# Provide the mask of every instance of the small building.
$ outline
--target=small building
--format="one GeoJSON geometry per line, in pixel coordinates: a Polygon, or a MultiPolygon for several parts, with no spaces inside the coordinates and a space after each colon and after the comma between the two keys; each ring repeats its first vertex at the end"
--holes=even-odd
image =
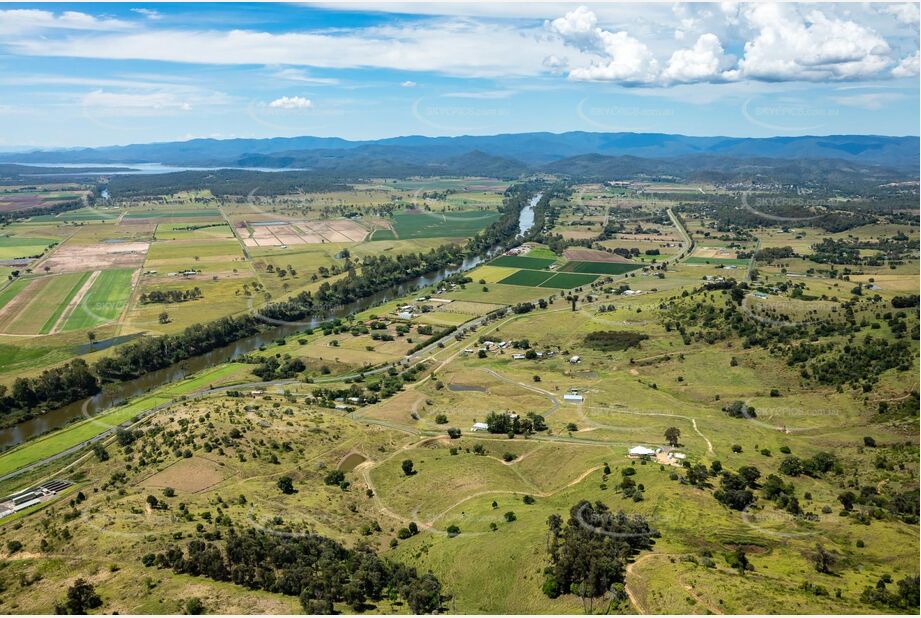
{"type": "Polygon", "coordinates": [[[576,364],[582,361],[579,355],[573,355],[569,360],[570,364],[576,364]]]}
{"type": "Polygon", "coordinates": [[[767,299],[768,295],[764,292],[756,291],[757,292],[753,292],[753,296],[760,299],[767,299]]]}
{"type": "Polygon", "coordinates": [[[564,393],[563,397],[564,401],[577,402],[582,402],[584,397],[580,393],[574,392],[564,393]]]}
{"type": "Polygon", "coordinates": [[[488,431],[488,424],[483,422],[475,422],[471,428],[472,432],[484,431],[488,431]]]}
{"type": "Polygon", "coordinates": [[[628,454],[629,458],[637,458],[650,457],[654,456],[658,453],[660,449],[651,449],[644,446],[639,445],[629,449],[628,454]]]}
{"type": "Polygon", "coordinates": [[[410,320],[412,319],[414,314],[410,311],[401,311],[398,315],[399,318],[405,320],[410,320]]]}
{"type": "Polygon", "coordinates": [[[688,456],[684,453],[671,451],[673,452],[669,452],[669,457],[680,461],[685,460],[688,456]]]}
{"type": "Polygon", "coordinates": [[[513,354],[512,358],[516,360],[521,360],[526,358],[525,354],[515,353],[517,354],[513,354]]]}

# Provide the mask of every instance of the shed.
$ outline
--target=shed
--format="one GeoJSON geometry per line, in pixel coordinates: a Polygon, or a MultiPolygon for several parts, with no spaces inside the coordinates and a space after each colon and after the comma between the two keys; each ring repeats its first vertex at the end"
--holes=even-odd
{"type": "Polygon", "coordinates": [[[471,429],[472,432],[483,431],[488,431],[488,424],[481,422],[475,422],[471,429]]]}

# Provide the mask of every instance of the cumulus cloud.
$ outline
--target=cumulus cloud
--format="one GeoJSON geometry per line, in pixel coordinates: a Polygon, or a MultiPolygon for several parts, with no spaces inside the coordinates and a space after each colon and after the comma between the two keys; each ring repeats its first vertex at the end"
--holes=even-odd
{"type": "Polygon", "coordinates": [[[742,75],[748,78],[769,81],[803,80],[808,81],[844,80],[869,77],[879,73],[891,64],[890,49],[886,41],[873,31],[854,22],[828,17],[816,9],[803,16],[792,5],[756,4],[746,7],[746,20],[758,33],[745,46],[745,52],[739,66],[742,75]]]}
{"type": "Polygon", "coordinates": [[[269,107],[280,109],[309,109],[313,107],[313,104],[311,100],[303,97],[297,96],[292,97],[284,96],[283,97],[276,99],[269,103],[269,107]]]}
{"type": "Polygon", "coordinates": [[[670,58],[666,67],[661,76],[662,81],[669,83],[685,83],[705,81],[725,81],[736,77],[736,72],[726,69],[734,63],[734,58],[726,55],[718,37],[710,32],[700,36],[692,48],[676,50],[670,58]]]}
{"type": "Polygon", "coordinates": [[[919,51],[915,51],[913,54],[902,59],[897,66],[892,69],[891,73],[893,77],[900,78],[917,76],[921,70],[921,62],[919,62],[919,51]]]}
{"type": "Polygon", "coordinates": [[[596,15],[590,10],[582,6],[549,23],[550,30],[561,37],[564,42],[584,52],[590,52],[602,57],[588,66],[572,68],[569,73],[569,78],[578,81],[617,81],[627,83],[650,83],[656,79],[658,72],[658,62],[646,45],[625,31],[612,32],[598,27],[596,15]]]}
{"type": "MultiPolygon", "coordinates": [[[[841,81],[885,77],[894,63],[890,46],[884,38],[867,26],[816,10],[803,13],[796,4],[747,4],[723,3],[718,6],[676,6],[674,12],[680,27],[673,31],[673,40],[680,42],[693,32],[699,33],[693,46],[673,50],[667,61],[659,60],[645,43],[624,30],[614,31],[603,28],[593,10],[582,6],[546,23],[547,28],[569,46],[594,57],[587,65],[569,67],[569,78],[576,80],[612,81],[630,85],[667,85],[741,80],[776,81],[841,81]],[[730,24],[736,36],[748,34],[741,60],[725,52],[719,35],[705,29],[715,25],[717,18],[723,22],[722,31],[730,24]]],[[[911,75],[917,64],[916,58],[908,57],[891,72],[894,77],[911,75]]],[[[910,19],[909,9],[897,8],[899,20],[910,19]]]]}

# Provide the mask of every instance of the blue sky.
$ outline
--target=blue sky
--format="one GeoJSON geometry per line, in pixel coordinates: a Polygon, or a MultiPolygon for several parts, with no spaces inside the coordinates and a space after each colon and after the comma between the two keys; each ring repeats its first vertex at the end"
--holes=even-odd
{"type": "Polygon", "coordinates": [[[537,131],[649,131],[698,135],[757,136],[852,133],[919,135],[919,4],[615,4],[611,3],[443,4],[128,4],[64,3],[60,4],[0,4],[0,149],[17,146],[70,147],[189,139],[313,135],[368,139],[408,134],[447,135],[537,131]]]}

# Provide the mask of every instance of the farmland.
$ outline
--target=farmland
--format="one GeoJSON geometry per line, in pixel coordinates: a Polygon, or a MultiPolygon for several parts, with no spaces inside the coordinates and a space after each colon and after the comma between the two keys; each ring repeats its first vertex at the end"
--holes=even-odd
{"type": "MultiPolygon", "coordinates": [[[[615,612],[888,612],[861,594],[889,574],[895,583],[917,573],[917,521],[901,498],[917,489],[917,413],[898,404],[912,401],[917,363],[917,311],[895,309],[919,265],[916,258],[880,266],[862,265],[844,281],[809,259],[823,232],[813,228],[774,234],[773,247],[797,239],[799,253],[755,260],[752,280],[737,252],[754,250],[760,229],[734,240],[717,238],[715,218],[690,216],[691,237],[668,215],[673,199],[644,205],[651,222],[627,226],[585,247],[550,231],[470,271],[346,316],[275,337],[237,359],[151,391],[0,455],[0,476],[35,466],[0,483],[4,495],[55,475],[75,481],[76,488],[0,522],[0,537],[23,544],[0,577],[11,593],[0,598],[0,611],[52,611],[61,583],[106,561],[92,579],[111,612],[179,611],[172,598],[200,597],[210,610],[302,612],[296,598],[144,565],[143,556],[161,551],[254,525],[282,536],[310,531],[352,546],[364,541],[383,557],[436,575],[454,613],[582,613],[579,594],[545,595],[549,517],[563,517],[582,499],[646,519],[656,530],[655,542],[637,555],[622,579],[628,593],[615,612]],[[754,468],[759,474],[743,510],[725,500],[726,479],[754,468]],[[867,335],[885,341],[891,362],[850,366],[840,353],[873,354],[867,335]],[[544,426],[471,430],[505,412],[544,426]],[[835,463],[823,471],[790,473],[789,457],[805,463],[831,452],[835,463]],[[842,508],[841,494],[879,487],[875,503],[842,508]],[[796,349],[783,338],[791,325],[828,346],[796,349]],[[832,573],[817,572],[811,557],[817,544],[836,555],[832,573]],[[797,501],[798,512],[772,494],[772,474],[797,501]],[[649,459],[627,457],[636,444],[662,449],[649,459]],[[130,434],[99,436],[120,423],[132,424],[130,434]],[[38,568],[44,576],[25,589],[18,582],[38,568]],[[754,571],[739,570],[733,561],[741,549],[754,571]],[[68,542],[45,532],[67,524],[68,542]],[[103,452],[80,444],[97,438],[103,452]],[[665,436],[678,429],[677,447],[665,436]]],[[[35,373],[47,358],[64,358],[87,333],[179,333],[192,323],[247,313],[262,303],[338,280],[365,256],[396,255],[436,248],[455,231],[422,225],[404,237],[395,214],[391,240],[362,237],[334,242],[294,242],[281,227],[304,239],[306,228],[330,230],[348,205],[366,213],[408,186],[375,184],[366,189],[264,205],[293,214],[270,236],[251,233],[253,215],[246,203],[224,208],[232,224],[177,221],[92,223],[54,248],[74,265],[82,255],[105,267],[72,271],[61,258],[0,290],[0,316],[11,329],[41,333],[40,341],[14,347],[10,329],[0,345],[4,365],[35,373]],[[105,239],[145,243],[127,267],[112,259],[105,239]],[[56,298],[54,311],[11,321],[8,308],[23,310],[38,297],[56,298]],[[195,290],[202,295],[173,303],[150,300],[195,290]],[[333,218],[315,219],[327,207],[333,218]]],[[[584,188],[560,213],[575,222],[631,195],[584,188]]],[[[180,208],[146,205],[143,220],[180,208]]],[[[465,207],[448,196],[424,198],[432,205],[465,207]]],[[[916,240],[916,230],[901,225],[892,232],[916,240]]],[[[373,230],[372,216],[360,216],[354,225],[373,230]]]]}
{"type": "Polygon", "coordinates": [[[497,219],[499,215],[496,211],[461,211],[446,213],[396,213],[393,218],[393,230],[398,238],[405,239],[443,237],[462,238],[472,236],[497,219]]]}

